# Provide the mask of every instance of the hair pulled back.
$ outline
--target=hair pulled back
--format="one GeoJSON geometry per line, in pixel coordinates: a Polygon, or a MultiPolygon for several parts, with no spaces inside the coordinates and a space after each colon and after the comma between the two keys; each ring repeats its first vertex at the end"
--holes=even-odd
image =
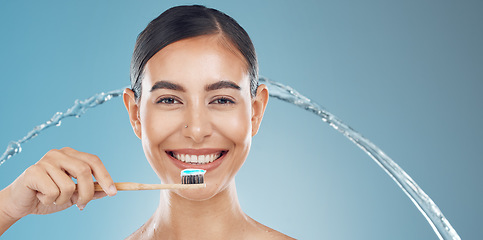
{"type": "Polygon", "coordinates": [[[193,5],[189,6],[179,6],[168,9],[149,23],[145,29],[140,33],[136,41],[131,63],[130,75],[131,81],[131,87],[137,100],[141,95],[141,84],[146,63],[159,51],[170,44],[180,40],[203,35],[220,34],[230,42],[241,54],[245,58],[250,79],[250,92],[252,97],[256,96],[256,92],[258,85],[258,63],[254,47],[248,34],[234,19],[218,10],[199,5],[193,5]]]}

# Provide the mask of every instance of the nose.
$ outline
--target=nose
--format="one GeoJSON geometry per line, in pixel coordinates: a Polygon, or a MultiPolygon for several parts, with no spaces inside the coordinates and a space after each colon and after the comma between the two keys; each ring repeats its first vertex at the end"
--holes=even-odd
{"type": "Polygon", "coordinates": [[[209,113],[208,109],[200,105],[196,104],[191,106],[187,108],[185,116],[186,122],[182,127],[182,131],[184,136],[188,138],[192,139],[192,141],[196,143],[200,143],[204,141],[207,137],[211,136],[213,130],[209,113]]]}

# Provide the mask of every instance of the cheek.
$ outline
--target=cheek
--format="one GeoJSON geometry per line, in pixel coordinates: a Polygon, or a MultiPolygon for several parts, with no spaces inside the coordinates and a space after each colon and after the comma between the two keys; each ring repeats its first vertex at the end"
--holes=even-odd
{"type": "Polygon", "coordinates": [[[145,141],[150,144],[155,144],[159,140],[165,138],[165,135],[167,135],[167,130],[172,129],[174,124],[167,116],[159,113],[146,111],[141,117],[142,134],[143,142],[145,141]]]}
{"type": "Polygon", "coordinates": [[[161,161],[153,161],[160,158],[163,152],[159,152],[160,144],[164,143],[168,138],[177,128],[180,123],[179,122],[180,116],[176,116],[176,114],[157,111],[149,106],[141,110],[141,119],[142,141],[143,148],[147,158],[154,167],[159,165],[161,161]]]}
{"type": "Polygon", "coordinates": [[[215,117],[214,123],[221,133],[225,137],[229,139],[236,145],[244,145],[249,144],[251,137],[251,117],[249,109],[245,105],[238,110],[228,113],[220,114],[215,117]]]}

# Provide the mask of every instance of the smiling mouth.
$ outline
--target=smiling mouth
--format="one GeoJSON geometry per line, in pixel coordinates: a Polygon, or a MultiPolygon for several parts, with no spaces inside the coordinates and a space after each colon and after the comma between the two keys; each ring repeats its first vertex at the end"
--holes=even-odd
{"type": "Polygon", "coordinates": [[[226,151],[221,151],[216,153],[201,155],[197,155],[185,154],[177,153],[173,151],[167,151],[167,154],[176,159],[184,163],[194,164],[198,164],[198,165],[211,163],[215,161],[223,156],[228,152],[226,151]]]}

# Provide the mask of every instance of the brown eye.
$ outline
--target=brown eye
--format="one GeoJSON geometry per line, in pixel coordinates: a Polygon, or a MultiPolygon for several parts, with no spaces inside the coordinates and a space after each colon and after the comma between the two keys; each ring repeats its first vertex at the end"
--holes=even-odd
{"type": "Polygon", "coordinates": [[[221,98],[218,98],[212,101],[211,103],[216,104],[232,104],[236,103],[232,100],[228,98],[223,97],[219,97],[221,98]]]}
{"type": "Polygon", "coordinates": [[[170,97],[163,97],[165,98],[161,98],[156,101],[156,103],[161,104],[175,104],[180,103],[179,101],[174,98],[170,97]]]}

